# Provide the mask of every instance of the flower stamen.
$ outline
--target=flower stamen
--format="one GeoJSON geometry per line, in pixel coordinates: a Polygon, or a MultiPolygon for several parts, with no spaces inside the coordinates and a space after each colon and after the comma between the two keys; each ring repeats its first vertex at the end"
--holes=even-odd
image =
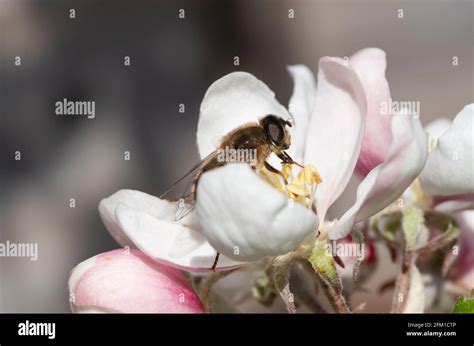
{"type": "Polygon", "coordinates": [[[317,185],[323,181],[316,168],[312,165],[307,165],[302,168],[294,164],[284,164],[282,164],[281,175],[267,170],[261,170],[260,173],[267,183],[293,200],[309,207],[313,204],[317,185]],[[293,173],[293,168],[295,167],[300,170],[295,176],[293,173]]]}

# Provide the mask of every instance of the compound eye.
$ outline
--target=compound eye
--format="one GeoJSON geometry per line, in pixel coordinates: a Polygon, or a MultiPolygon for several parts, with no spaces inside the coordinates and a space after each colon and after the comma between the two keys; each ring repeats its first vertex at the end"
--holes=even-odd
{"type": "Polygon", "coordinates": [[[268,133],[271,140],[274,144],[279,145],[281,144],[284,138],[284,130],[280,124],[270,123],[268,126],[268,133]]]}

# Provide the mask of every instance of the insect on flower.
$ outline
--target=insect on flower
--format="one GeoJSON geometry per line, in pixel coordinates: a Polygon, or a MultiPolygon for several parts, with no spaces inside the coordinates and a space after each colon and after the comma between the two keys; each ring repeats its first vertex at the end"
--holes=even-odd
{"type": "MultiPolygon", "coordinates": [[[[178,184],[191,175],[193,178],[186,190],[191,186],[191,191],[184,194],[179,201],[175,216],[176,221],[187,215],[194,206],[197,198],[197,186],[200,178],[204,172],[217,168],[234,161],[222,155],[223,151],[252,153],[255,155],[242,155],[246,162],[271,185],[282,192],[287,192],[289,197],[308,206],[312,204],[312,198],[314,190],[310,197],[305,186],[306,180],[313,180],[316,184],[322,182],[316,170],[310,167],[306,168],[292,159],[285,150],[289,149],[291,142],[291,137],[287,127],[291,127],[293,123],[278,116],[270,114],[260,118],[258,122],[244,124],[232,131],[223,138],[218,148],[212,152],[196,165],[162,194],[160,198],[165,196],[178,184]],[[267,161],[273,152],[282,162],[282,172],[274,167],[267,161]],[[288,185],[288,180],[291,176],[291,171],[294,164],[304,169],[296,178],[294,183],[288,185]],[[274,174],[280,177],[288,188],[284,191],[280,182],[271,178],[274,174]],[[304,179],[307,174],[308,179],[304,179]]],[[[215,269],[220,255],[218,252],[211,270],[215,269]]]]}

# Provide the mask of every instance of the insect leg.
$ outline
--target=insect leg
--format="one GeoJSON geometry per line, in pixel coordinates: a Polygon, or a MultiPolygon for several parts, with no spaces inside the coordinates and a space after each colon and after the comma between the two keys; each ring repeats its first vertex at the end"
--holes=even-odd
{"type": "Polygon", "coordinates": [[[295,161],[284,151],[281,151],[276,154],[280,159],[281,159],[283,163],[294,164],[303,168],[305,167],[301,164],[295,161]]]}
{"type": "Polygon", "coordinates": [[[220,255],[220,253],[218,252],[214,260],[214,262],[210,270],[213,271],[217,270],[216,269],[216,265],[217,266],[220,255]]]}
{"type": "Polygon", "coordinates": [[[278,170],[272,166],[266,161],[264,163],[266,169],[273,173],[278,174],[284,179],[285,183],[285,184],[289,184],[288,183],[282,172],[278,170]]]}

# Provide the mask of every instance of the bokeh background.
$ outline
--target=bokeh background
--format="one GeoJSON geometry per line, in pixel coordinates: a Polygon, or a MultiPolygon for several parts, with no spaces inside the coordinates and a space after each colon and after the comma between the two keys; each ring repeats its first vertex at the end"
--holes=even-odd
{"type": "Polygon", "coordinates": [[[1,170],[0,183],[0,241],[39,243],[39,260],[0,258],[0,312],[68,312],[67,273],[79,262],[99,253],[118,247],[101,224],[97,208],[99,200],[123,188],[137,189],[157,196],[198,159],[195,138],[200,103],[208,86],[219,77],[236,70],[249,71],[268,84],[282,104],[287,104],[292,91],[292,82],[286,70],[288,64],[307,64],[316,74],[318,59],[323,56],[349,56],[362,48],[374,46],[385,50],[388,58],[387,75],[394,100],[420,101],[421,105],[421,120],[425,124],[438,117],[452,117],[474,99],[473,94],[473,1],[298,0],[180,1],[0,0],[0,7],[0,140],[1,170]],[[54,115],[54,102],[64,99],[96,101],[96,119],[62,117],[54,115]],[[18,149],[22,154],[22,161],[14,161],[14,153],[18,149]],[[131,153],[131,161],[125,161],[122,154],[128,149],[131,153]],[[178,9],[185,9],[185,19],[178,19],[178,9]],[[131,66],[124,66],[124,56],[131,56],[131,66]],[[69,208],[69,198],[76,198],[76,208],[69,208]],[[76,19],[69,18],[69,9],[76,9],[76,19]],[[185,114],[178,113],[179,103],[185,104],[185,114]],[[15,56],[21,56],[21,66],[14,66],[15,56]],[[452,66],[453,55],[458,57],[459,66],[452,66]],[[289,8],[294,10],[295,19],[288,18],[289,8]],[[240,66],[233,65],[235,55],[240,58],[240,66]],[[404,9],[404,18],[398,18],[398,9],[404,9]]]}

